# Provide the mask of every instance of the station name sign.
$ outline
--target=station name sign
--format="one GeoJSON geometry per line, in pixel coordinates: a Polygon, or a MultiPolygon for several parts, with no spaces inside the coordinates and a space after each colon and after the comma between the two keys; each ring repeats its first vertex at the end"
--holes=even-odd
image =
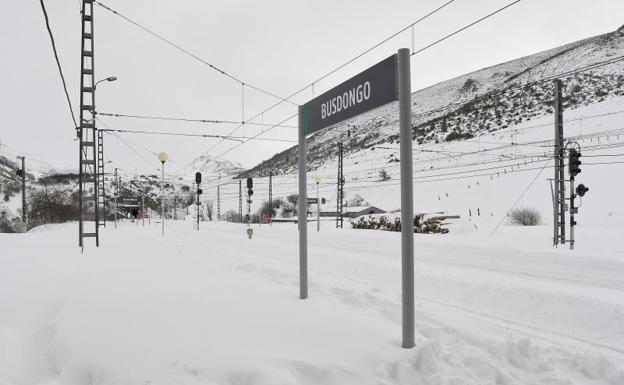
{"type": "Polygon", "coordinates": [[[397,55],[395,54],[380,62],[348,80],[310,101],[303,106],[304,110],[303,126],[304,134],[310,134],[393,101],[398,100],[397,74],[397,55]]]}
{"type": "Polygon", "coordinates": [[[118,206],[123,207],[140,207],[141,202],[141,198],[139,197],[117,197],[117,202],[118,206]]]}

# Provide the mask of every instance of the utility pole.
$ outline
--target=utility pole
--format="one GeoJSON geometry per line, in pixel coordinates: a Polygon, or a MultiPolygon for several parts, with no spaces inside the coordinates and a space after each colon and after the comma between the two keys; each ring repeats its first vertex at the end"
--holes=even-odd
{"type": "Polygon", "coordinates": [[[247,177],[247,229],[246,231],[249,239],[251,240],[253,235],[253,230],[251,227],[251,205],[252,201],[251,198],[253,194],[253,179],[249,177],[248,179],[247,177]]]}
{"type": "Polygon", "coordinates": [[[105,167],[103,145],[103,136],[104,132],[98,129],[97,134],[98,141],[97,142],[97,180],[98,196],[98,200],[96,203],[96,210],[101,210],[102,215],[101,222],[102,223],[98,222],[98,226],[102,225],[106,228],[106,208],[105,185],[105,167]]]}
{"type": "Polygon", "coordinates": [[[338,148],[338,165],[337,186],[336,217],[336,228],[343,228],[343,213],[344,191],[344,184],[343,161],[343,143],[339,141],[338,148]]]}
{"type": "Polygon", "coordinates": [[[217,221],[220,221],[220,185],[217,185],[217,221]]]}
{"type": "Polygon", "coordinates": [[[177,196],[175,190],[175,184],[174,186],[174,205],[173,219],[176,220],[177,220],[177,196]]]}
{"type": "Polygon", "coordinates": [[[273,174],[271,170],[269,173],[269,192],[268,190],[269,198],[269,215],[273,216],[272,215],[273,210],[272,199],[272,178],[273,174]]]}
{"type": "Polygon", "coordinates": [[[554,145],[555,157],[555,167],[554,194],[555,198],[554,207],[554,245],[563,244],[566,242],[565,229],[566,198],[565,189],[565,152],[564,145],[563,122],[562,87],[562,81],[557,78],[554,82],[554,102],[555,124],[555,141],[554,145]]]}
{"type": "Polygon", "coordinates": [[[239,215],[240,223],[243,223],[242,210],[242,181],[243,180],[239,179],[239,215]]]}
{"type": "Polygon", "coordinates": [[[145,224],[145,220],[144,222],[145,214],[144,198],[144,194],[142,194],[141,197],[141,209],[142,225],[144,228],[145,224]]]}
{"type": "Polygon", "coordinates": [[[28,230],[27,229],[27,220],[26,195],[26,178],[25,159],[24,155],[17,158],[21,159],[21,170],[18,170],[18,174],[21,178],[22,202],[22,223],[24,227],[24,231],[28,230]]]}
{"type": "Polygon", "coordinates": [[[164,238],[165,230],[165,208],[164,191],[165,187],[164,176],[164,165],[167,160],[168,162],[168,155],[165,151],[158,154],[158,158],[161,163],[161,219],[162,231],[162,235],[164,238]]]}
{"type": "Polygon", "coordinates": [[[88,237],[94,237],[96,241],[96,246],[99,246],[99,223],[97,169],[97,156],[96,145],[97,141],[95,119],[95,92],[94,69],[94,5],[92,0],[82,0],[81,11],[82,28],[81,33],[81,62],[80,85],[80,114],[77,130],[79,144],[79,247],[84,247],[83,238],[88,237]],[[91,200],[94,204],[94,232],[85,232],[85,222],[89,220],[86,215],[86,206],[91,200]],[[92,196],[84,196],[90,191],[94,191],[92,196]]]}
{"type": "Polygon", "coordinates": [[[117,228],[117,219],[118,205],[119,187],[118,168],[115,168],[114,172],[114,176],[115,194],[114,193],[115,199],[115,203],[114,218],[115,228],[117,228]]]}
{"type": "Polygon", "coordinates": [[[317,174],[314,178],[316,184],[317,200],[317,232],[321,231],[320,230],[320,204],[319,189],[319,185],[321,180],[321,176],[317,174]]]}

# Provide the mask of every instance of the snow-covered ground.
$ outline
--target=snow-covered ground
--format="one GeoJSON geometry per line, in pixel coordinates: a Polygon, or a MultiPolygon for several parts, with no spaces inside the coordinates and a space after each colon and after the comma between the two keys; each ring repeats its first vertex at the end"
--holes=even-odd
{"type": "Polygon", "coordinates": [[[310,298],[298,300],[297,226],[290,223],[256,226],[253,240],[247,240],[243,224],[202,223],[200,231],[194,231],[191,221],[168,222],[164,239],[155,220],[150,226],[128,223],[104,229],[100,249],[89,244],[82,255],[76,246],[77,224],[49,225],[26,234],[0,234],[0,384],[220,384],[624,384],[624,244],[621,240],[622,228],[583,226],[575,252],[550,247],[551,226],[523,227],[504,225],[493,235],[456,231],[444,236],[416,234],[416,348],[409,350],[400,348],[400,233],[370,230],[338,229],[324,222],[320,233],[309,231],[310,298]]]}

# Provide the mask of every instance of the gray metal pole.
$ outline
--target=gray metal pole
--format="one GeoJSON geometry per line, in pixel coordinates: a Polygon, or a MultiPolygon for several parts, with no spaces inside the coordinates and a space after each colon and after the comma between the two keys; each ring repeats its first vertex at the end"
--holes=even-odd
{"type": "Polygon", "coordinates": [[[144,195],[142,195],[141,199],[141,209],[142,225],[144,228],[145,224],[144,218],[145,216],[145,210],[144,199],[144,195]]]}
{"type": "Polygon", "coordinates": [[[164,238],[165,225],[164,204],[164,162],[161,162],[162,175],[161,184],[161,215],[162,231],[162,235],[164,238]]]}
{"type": "Polygon", "coordinates": [[[114,176],[115,184],[115,205],[114,216],[115,228],[117,228],[117,220],[118,202],[119,184],[118,173],[117,175],[118,170],[119,169],[115,168],[114,176]]]}
{"type": "Polygon", "coordinates": [[[574,250],[575,239],[574,234],[575,220],[574,222],[575,206],[575,188],[574,190],[575,181],[574,176],[570,176],[570,193],[569,200],[570,202],[569,207],[570,207],[569,211],[570,223],[569,238],[570,250],[574,250]]]}
{"type": "MultiPolygon", "coordinates": [[[[196,194],[197,198],[196,203],[196,219],[197,231],[199,231],[199,229],[200,223],[199,225],[200,219],[200,194],[196,194]]],[[[199,184],[197,184],[197,190],[199,190],[199,184]]]]}
{"type": "Polygon", "coordinates": [[[320,207],[319,188],[319,183],[317,183],[317,232],[321,231],[320,230],[320,207]]]}
{"type": "Polygon", "coordinates": [[[398,80],[399,102],[400,138],[401,199],[401,232],[402,256],[402,348],[411,348],[415,346],[414,337],[414,250],[413,179],[412,148],[411,99],[410,54],[409,49],[403,48],[398,50],[398,80]]]}
{"type": "Polygon", "coordinates": [[[22,223],[24,227],[24,231],[27,231],[27,220],[26,197],[26,175],[25,162],[25,158],[23,155],[21,158],[21,168],[22,176],[21,174],[22,194],[22,223]]]}
{"type": "Polygon", "coordinates": [[[298,203],[299,253],[299,266],[300,298],[304,299],[308,297],[307,256],[307,190],[306,147],[304,128],[304,111],[303,106],[299,106],[298,111],[298,142],[299,192],[298,203]]]}

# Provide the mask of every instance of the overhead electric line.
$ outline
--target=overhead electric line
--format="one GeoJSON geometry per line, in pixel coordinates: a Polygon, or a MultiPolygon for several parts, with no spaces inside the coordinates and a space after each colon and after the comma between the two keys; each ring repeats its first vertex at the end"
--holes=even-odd
{"type": "Polygon", "coordinates": [[[216,71],[245,87],[245,86],[259,92],[273,97],[281,101],[285,101],[295,105],[297,104],[281,97],[275,94],[243,81],[220,68],[208,62],[200,57],[177,44],[157,33],[151,30],[126,16],[99,1],[94,0],[95,3],[103,8],[116,15],[135,26],[165,43],[170,46],[216,71]]]}
{"type": "Polygon", "coordinates": [[[123,129],[99,129],[104,132],[129,133],[134,134],[157,135],[179,136],[188,137],[216,138],[223,138],[228,140],[241,141],[242,143],[242,139],[231,137],[227,137],[222,135],[202,134],[178,133],[173,132],[155,131],[129,130],[123,129]]]}
{"type": "MultiPolygon", "coordinates": [[[[397,32],[368,48],[366,50],[314,80],[298,90],[286,97],[286,99],[290,99],[294,97],[319,82],[330,76],[341,69],[395,37],[401,33],[418,24],[424,21],[454,2],[456,0],[451,0],[431,11],[397,32]]],[[[284,100],[277,102],[260,112],[248,119],[245,123],[248,124],[248,121],[256,119],[265,113],[282,104],[284,100]]],[[[228,134],[231,134],[243,126],[241,124],[228,134]]],[[[222,142],[219,142],[207,150],[210,151],[222,142]]]]}
{"type": "Polygon", "coordinates": [[[108,131],[109,135],[111,135],[121,142],[122,143],[129,149],[145,162],[152,168],[153,168],[158,171],[160,171],[160,168],[154,165],[137,151],[129,144],[113,132],[108,131]]]}
{"type": "MultiPolygon", "coordinates": [[[[203,123],[226,124],[243,124],[259,126],[271,126],[274,124],[266,123],[258,123],[227,120],[203,119],[182,118],[176,117],[148,116],[150,115],[138,115],[122,114],[114,113],[98,112],[98,115],[120,118],[126,118],[145,119],[154,120],[175,121],[192,122],[203,123]]],[[[279,127],[292,128],[297,128],[296,126],[284,125],[278,125],[279,127]]]]}
{"type": "Polygon", "coordinates": [[[495,227],[490,234],[491,237],[495,232],[496,232],[507,216],[508,213],[511,212],[524,196],[526,193],[534,183],[541,174],[546,167],[550,162],[551,159],[548,159],[541,168],[524,190],[522,192],[515,202],[513,204],[495,227]]]}
{"type": "Polygon", "coordinates": [[[474,21],[471,23],[439,39],[434,42],[427,45],[413,52],[412,52],[410,56],[413,56],[422,52],[438,44],[459,33],[487,19],[522,1],[523,0],[516,0],[479,19],[474,21]]]}
{"type": "MultiPolygon", "coordinates": [[[[189,137],[214,138],[225,139],[240,142],[245,142],[245,138],[241,137],[236,137],[220,135],[206,134],[200,134],[180,133],[176,132],[156,131],[129,130],[125,129],[110,129],[100,129],[100,131],[107,132],[126,133],[133,134],[156,135],[178,136],[189,137]]],[[[297,141],[275,138],[257,138],[257,140],[267,141],[282,142],[294,143],[297,141]]],[[[256,138],[250,138],[247,140],[256,140],[256,138]]]]}
{"type": "Polygon", "coordinates": [[[50,38],[54,56],[61,79],[64,91],[67,101],[71,118],[74,124],[74,128],[78,128],[78,124],[76,120],[67,88],[65,79],[60,62],[57,51],[55,41],[50,25],[49,20],[45,6],[44,1],[40,0],[40,3],[43,13],[47,30],[50,38]]]}

